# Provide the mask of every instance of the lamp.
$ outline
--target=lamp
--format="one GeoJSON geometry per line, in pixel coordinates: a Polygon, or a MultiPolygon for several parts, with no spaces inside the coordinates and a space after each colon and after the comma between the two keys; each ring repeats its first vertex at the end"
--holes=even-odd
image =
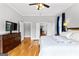
{"type": "Polygon", "coordinates": [[[65,21],[64,26],[67,26],[69,24],[66,22],[65,21]]]}

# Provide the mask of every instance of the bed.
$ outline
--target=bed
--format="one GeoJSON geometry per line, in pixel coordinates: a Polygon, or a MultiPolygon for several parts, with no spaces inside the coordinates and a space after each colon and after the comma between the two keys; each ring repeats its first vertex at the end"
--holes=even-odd
{"type": "MultiPolygon", "coordinates": [[[[70,33],[70,35],[66,34],[65,37],[63,34],[59,36],[54,36],[54,35],[43,37],[40,41],[40,51],[39,56],[68,56],[79,55],[79,39],[76,39],[77,38],[79,37],[79,33],[77,31],[76,33],[71,35],[70,33]],[[71,37],[75,35],[77,37],[71,37]],[[76,40],[74,40],[75,38],[76,40]],[[67,35],[67,36],[66,37],[66,35],[67,35]]],[[[69,32],[68,31],[68,33],[69,33],[69,32]]]]}

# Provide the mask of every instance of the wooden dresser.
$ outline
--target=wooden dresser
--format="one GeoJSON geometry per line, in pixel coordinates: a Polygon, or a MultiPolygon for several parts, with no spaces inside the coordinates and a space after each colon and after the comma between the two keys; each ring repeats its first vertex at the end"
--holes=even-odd
{"type": "Polygon", "coordinates": [[[0,53],[6,53],[11,50],[17,46],[21,43],[21,38],[20,33],[12,33],[10,34],[9,32],[8,34],[0,35],[0,53]]]}

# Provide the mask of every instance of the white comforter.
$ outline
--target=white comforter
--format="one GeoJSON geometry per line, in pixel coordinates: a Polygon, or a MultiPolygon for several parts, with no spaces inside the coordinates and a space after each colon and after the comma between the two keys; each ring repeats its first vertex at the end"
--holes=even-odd
{"type": "Polygon", "coordinates": [[[41,38],[40,45],[40,52],[39,56],[54,56],[65,55],[63,56],[68,55],[79,55],[79,42],[77,42],[73,40],[67,39],[66,37],[60,36],[48,36],[46,37],[42,39],[41,38]]]}

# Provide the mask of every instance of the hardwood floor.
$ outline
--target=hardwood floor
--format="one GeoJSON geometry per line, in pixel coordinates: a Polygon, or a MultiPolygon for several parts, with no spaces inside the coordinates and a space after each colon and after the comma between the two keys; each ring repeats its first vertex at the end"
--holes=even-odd
{"type": "Polygon", "coordinates": [[[8,52],[8,55],[11,56],[38,56],[39,55],[40,47],[38,42],[33,41],[32,42],[30,38],[25,38],[19,46],[18,46],[14,49],[8,52]]]}

